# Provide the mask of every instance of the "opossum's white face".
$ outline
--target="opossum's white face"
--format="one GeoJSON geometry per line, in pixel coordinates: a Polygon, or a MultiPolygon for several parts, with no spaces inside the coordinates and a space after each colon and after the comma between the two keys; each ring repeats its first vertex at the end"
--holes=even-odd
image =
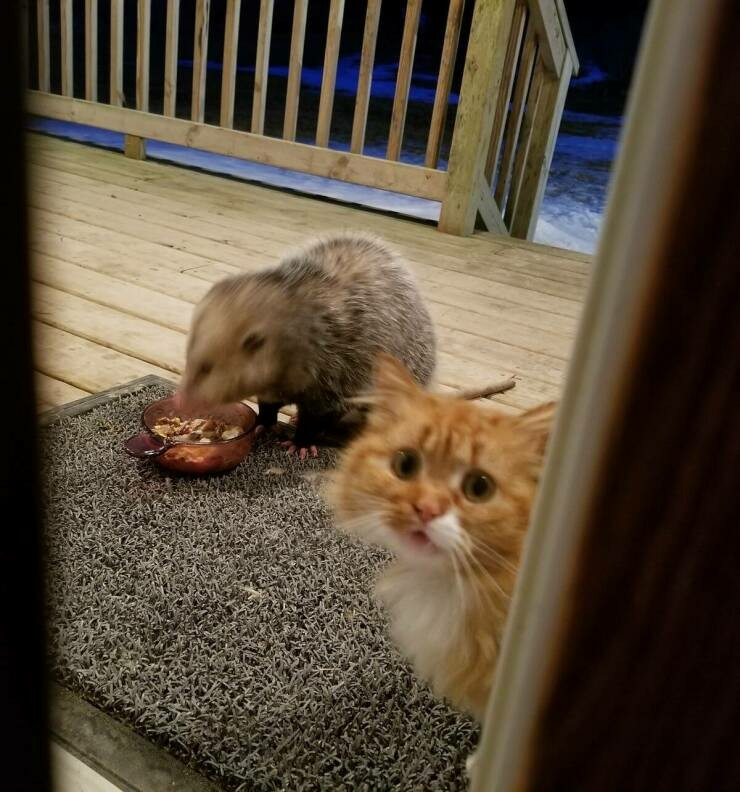
{"type": "Polygon", "coordinates": [[[213,404],[230,402],[252,397],[267,400],[280,385],[282,362],[279,333],[275,331],[279,326],[264,308],[250,311],[242,298],[238,301],[216,295],[208,295],[196,309],[192,323],[188,343],[186,367],[180,387],[186,399],[213,404]]]}

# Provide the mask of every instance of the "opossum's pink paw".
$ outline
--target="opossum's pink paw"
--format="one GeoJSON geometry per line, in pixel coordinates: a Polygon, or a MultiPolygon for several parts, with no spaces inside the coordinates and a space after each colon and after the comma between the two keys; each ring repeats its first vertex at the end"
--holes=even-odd
{"type": "Polygon", "coordinates": [[[254,430],[255,434],[255,437],[258,437],[266,435],[273,434],[279,435],[280,429],[280,424],[275,424],[271,426],[267,426],[263,424],[257,424],[254,430]]]}
{"type": "Polygon", "coordinates": [[[301,447],[297,446],[291,441],[284,441],[280,444],[287,449],[287,453],[292,456],[294,455],[300,458],[300,460],[305,460],[310,457],[315,459],[318,458],[318,448],[314,445],[307,447],[301,447]]]}

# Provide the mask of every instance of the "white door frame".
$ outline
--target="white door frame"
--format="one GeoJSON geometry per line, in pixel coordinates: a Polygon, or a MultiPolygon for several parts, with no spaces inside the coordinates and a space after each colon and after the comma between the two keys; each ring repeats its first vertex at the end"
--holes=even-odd
{"type": "Polygon", "coordinates": [[[549,662],[557,647],[559,626],[607,438],[618,416],[635,346],[649,302],[659,247],[680,176],[681,153],[690,142],[694,127],[692,123],[714,27],[721,4],[720,0],[654,0],[647,20],[610,195],[592,280],[532,521],[482,737],[472,787],[475,792],[512,792],[520,786],[529,744],[549,678],[549,662]]]}

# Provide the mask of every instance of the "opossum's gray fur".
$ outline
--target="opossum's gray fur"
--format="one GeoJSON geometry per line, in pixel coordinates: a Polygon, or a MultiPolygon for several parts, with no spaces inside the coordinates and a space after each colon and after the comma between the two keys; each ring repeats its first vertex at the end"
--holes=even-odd
{"type": "MultiPolygon", "coordinates": [[[[433,376],[436,358],[436,344],[432,322],[409,267],[382,240],[362,234],[344,233],[319,240],[285,258],[277,267],[230,278],[214,286],[197,311],[191,334],[188,368],[197,364],[189,358],[223,357],[229,344],[224,335],[212,345],[215,349],[203,351],[193,342],[200,332],[198,343],[202,343],[206,326],[233,325],[231,333],[244,332],[245,324],[239,318],[248,314],[267,324],[272,346],[269,356],[266,348],[262,363],[245,361],[243,379],[245,387],[260,364],[270,368],[255,391],[239,395],[302,405],[314,412],[343,412],[349,407],[349,400],[369,389],[377,355],[383,351],[402,361],[420,384],[427,385],[433,376]]],[[[186,373],[185,380],[195,387],[194,372],[186,373]]]]}
{"type": "Polygon", "coordinates": [[[285,291],[295,303],[311,306],[312,317],[309,341],[315,378],[311,402],[323,401],[326,408],[346,406],[346,400],[368,389],[378,353],[386,352],[401,360],[420,384],[427,385],[431,380],[436,365],[436,344],[432,321],[411,272],[406,264],[379,239],[359,234],[342,234],[321,240],[288,258],[275,269],[253,276],[259,281],[285,291]]]}

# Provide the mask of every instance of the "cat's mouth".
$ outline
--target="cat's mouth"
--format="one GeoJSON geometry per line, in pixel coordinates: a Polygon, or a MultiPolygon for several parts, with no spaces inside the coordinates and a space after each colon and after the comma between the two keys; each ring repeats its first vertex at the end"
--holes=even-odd
{"type": "Polygon", "coordinates": [[[425,530],[421,529],[413,529],[405,535],[407,541],[414,549],[424,551],[430,551],[434,552],[438,550],[436,545],[425,530]]]}

